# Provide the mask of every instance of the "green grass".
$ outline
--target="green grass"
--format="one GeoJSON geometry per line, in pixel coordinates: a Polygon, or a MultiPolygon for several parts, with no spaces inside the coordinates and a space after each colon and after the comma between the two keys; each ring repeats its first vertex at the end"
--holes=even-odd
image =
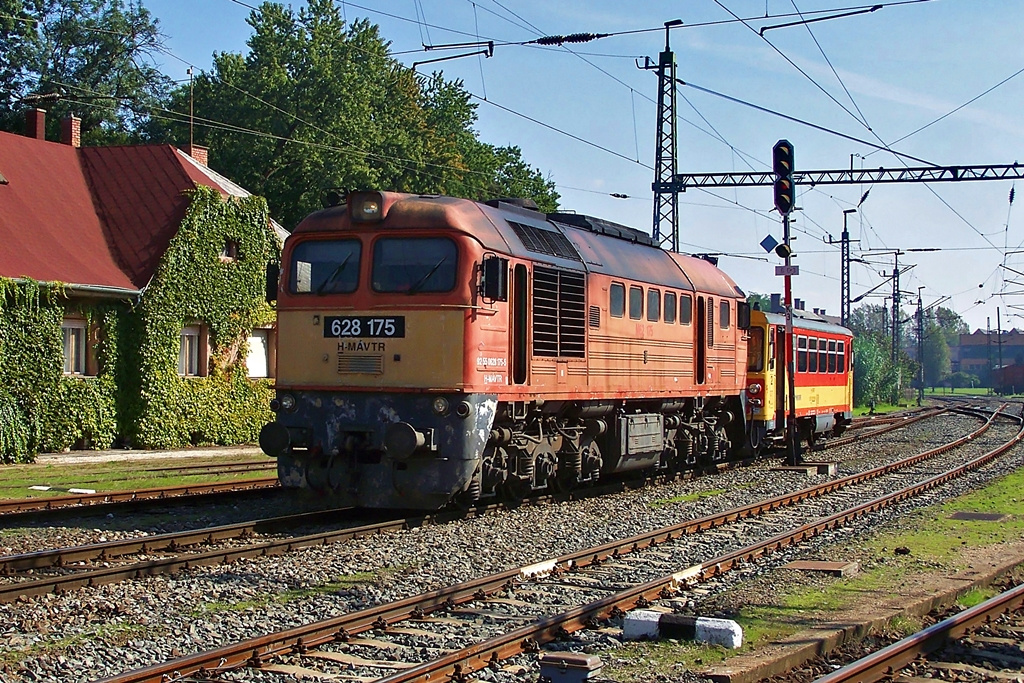
{"type": "Polygon", "coordinates": [[[137,459],[95,463],[45,464],[37,463],[3,466],[0,470],[0,499],[47,497],[67,495],[67,488],[86,488],[101,491],[118,491],[223,481],[241,481],[274,476],[274,470],[255,470],[216,474],[200,471],[150,471],[159,468],[225,463],[241,463],[274,464],[264,455],[234,455],[169,459],[156,457],[152,459],[137,459]],[[28,488],[34,485],[44,485],[52,487],[50,491],[33,491],[28,488]]]}
{"type": "Polygon", "coordinates": [[[260,609],[270,604],[284,604],[313,597],[335,593],[355,587],[381,583],[398,572],[399,568],[387,568],[372,572],[360,572],[339,577],[332,582],[321,585],[287,590],[274,594],[268,594],[258,599],[233,602],[206,602],[192,613],[193,618],[208,614],[221,612],[242,611],[250,609],[260,609]]]}
{"type": "Polygon", "coordinates": [[[55,656],[75,646],[91,646],[98,642],[102,642],[115,646],[124,646],[134,638],[159,636],[167,630],[162,625],[146,626],[124,623],[109,623],[85,630],[81,633],[51,641],[38,642],[22,649],[15,647],[0,647],[0,665],[9,666],[16,666],[27,658],[45,656],[55,656]]]}
{"type": "MultiPolygon", "coordinates": [[[[610,653],[603,675],[620,681],[647,681],[660,674],[672,679],[688,668],[701,668],[756,649],[766,644],[799,632],[816,623],[822,614],[848,611],[851,606],[876,593],[888,593],[893,585],[911,574],[938,569],[949,572],[962,568],[972,554],[971,549],[1024,538],[1024,471],[1019,471],[993,482],[984,489],[950,500],[943,505],[916,512],[901,522],[904,531],[884,533],[866,540],[861,551],[862,572],[855,576],[836,580],[824,586],[817,584],[796,588],[785,594],[765,597],[764,602],[743,604],[732,616],[744,629],[744,645],[738,650],[726,650],[720,647],[670,641],[630,643],[610,653]],[[956,520],[949,518],[957,511],[1008,514],[1002,521],[956,520]],[[895,555],[894,548],[910,548],[910,555],[895,555]]],[[[914,619],[895,617],[888,626],[888,632],[901,637],[917,631],[921,625],[914,619]]],[[[977,604],[994,595],[993,589],[967,591],[957,602],[966,608],[977,604]]]]}
{"type": "Polygon", "coordinates": [[[989,387],[965,387],[955,388],[929,387],[925,389],[925,395],[947,396],[956,395],[970,396],[989,395],[993,392],[989,387]]]}

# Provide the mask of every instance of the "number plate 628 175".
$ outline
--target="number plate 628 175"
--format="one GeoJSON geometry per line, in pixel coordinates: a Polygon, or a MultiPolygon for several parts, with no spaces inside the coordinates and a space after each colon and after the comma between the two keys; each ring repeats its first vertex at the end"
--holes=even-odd
{"type": "Polygon", "coordinates": [[[405,321],[404,316],[383,317],[371,316],[324,316],[324,338],[361,337],[392,338],[405,338],[405,321]]]}

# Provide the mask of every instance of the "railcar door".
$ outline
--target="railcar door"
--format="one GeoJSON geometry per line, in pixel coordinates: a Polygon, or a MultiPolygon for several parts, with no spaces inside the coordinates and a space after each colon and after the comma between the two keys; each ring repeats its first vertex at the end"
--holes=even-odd
{"type": "Polygon", "coordinates": [[[528,377],[528,316],[529,312],[528,303],[528,275],[527,266],[518,263],[513,270],[512,297],[511,305],[512,315],[512,340],[511,369],[512,383],[518,385],[524,384],[528,377]]]}
{"type": "Polygon", "coordinates": [[[786,393],[788,385],[786,379],[786,371],[789,360],[786,344],[785,328],[780,325],[775,327],[777,356],[776,365],[776,429],[782,429],[786,422],[787,408],[786,393]]]}
{"type": "Polygon", "coordinates": [[[705,297],[697,296],[696,319],[696,334],[694,354],[694,374],[696,384],[700,385],[705,383],[706,375],[707,320],[706,313],[705,297]]]}

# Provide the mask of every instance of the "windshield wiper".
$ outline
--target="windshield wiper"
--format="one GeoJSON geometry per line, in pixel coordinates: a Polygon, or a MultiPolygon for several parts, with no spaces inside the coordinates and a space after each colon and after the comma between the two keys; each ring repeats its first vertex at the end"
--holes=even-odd
{"type": "Polygon", "coordinates": [[[430,278],[447,259],[447,255],[441,258],[428,272],[407,291],[407,294],[411,295],[417,293],[421,287],[425,285],[430,278]]]}
{"type": "Polygon", "coordinates": [[[340,274],[353,254],[350,252],[334,270],[326,280],[320,285],[316,291],[316,295],[322,295],[328,284],[332,284],[340,274]]]}

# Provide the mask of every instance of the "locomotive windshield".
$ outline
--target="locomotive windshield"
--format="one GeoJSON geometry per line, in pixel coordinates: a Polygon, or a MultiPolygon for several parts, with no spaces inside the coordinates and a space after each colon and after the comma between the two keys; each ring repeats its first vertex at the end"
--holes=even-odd
{"type": "Polygon", "coordinates": [[[405,238],[382,238],[376,241],[373,251],[372,283],[374,291],[413,294],[421,292],[446,292],[452,290],[456,283],[457,249],[456,244],[448,238],[405,238]]]}
{"type": "Polygon", "coordinates": [[[314,293],[320,295],[339,293],[349,293],[356,290],[360,268],[361,244],[359,240],[348,239],[344,240],[320,240],[303,242],[297,245],[292,254],[291,262],[290,293],[314,293]]]}

